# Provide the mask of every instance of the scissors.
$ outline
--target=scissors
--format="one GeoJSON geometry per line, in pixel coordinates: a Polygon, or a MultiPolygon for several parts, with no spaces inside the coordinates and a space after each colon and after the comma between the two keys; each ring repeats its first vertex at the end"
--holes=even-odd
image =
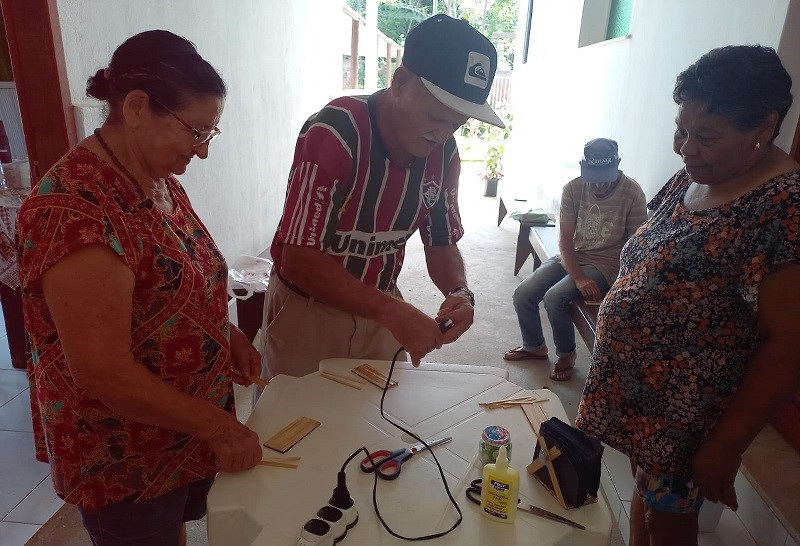
{"type": "MultiPolygon", "coordinates": [[[[585,531],[586,527],[573,521],[533,505],[526,505],[528,506],[519,505],[518,509],[553,521],[574,527],[585,531]]],[[[467,498],[474,503],[480,504],[481,490],[481,479],[474,479],[466,490],[467,498]]]]}
{"type": "MultiPolygon", "coordinates": [[[[379,477],[385,480],[394,480],[399,476],[402,463],[409,459],[415,453],[423,450],[427,448],[422,442],[408,447],[392,451],[384,450],[375,451],[370,454],[377,468],[373,467],[368,457],[364,458],[359,466],[363,472],[371,472],[375,471],[379,477]]],[[[445,437],[427,442],[428,447],[434,447],[451,441],[453,437],[445,437]]]]}

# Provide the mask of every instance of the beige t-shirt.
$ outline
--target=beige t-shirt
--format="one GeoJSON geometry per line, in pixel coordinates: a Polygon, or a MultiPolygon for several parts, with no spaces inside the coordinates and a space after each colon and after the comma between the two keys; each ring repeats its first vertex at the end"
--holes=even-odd
{"type": "Polygon", "coordinates": [[[597,198],[580,176],[566,184],[563,190],[560,208],[560,222],[576,223],[574,243],[579,265],[592,265],[602,273],[611,286],[619,273],[619,262],[621,249],[627,240],[646,219],[646,203],[644,193],[636,181],[626,176],[620,170],[620,180],[611,193],[603,198],[597,198]]]}

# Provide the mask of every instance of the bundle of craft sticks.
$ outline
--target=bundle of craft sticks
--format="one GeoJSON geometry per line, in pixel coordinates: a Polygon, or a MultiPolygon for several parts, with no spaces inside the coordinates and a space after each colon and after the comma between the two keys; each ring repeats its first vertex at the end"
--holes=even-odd
{"type": "MultiPolygon", "coordinates": [[[[351,369],[352,372],[373,384],[381,388],[385,387],[387,379],[387,376],[369,364],[365,363],[351,369]]],[[[391,380],[389,383],[389,387],[395,386],[399,383],[395,380],[391,380]]]]}
{"type": "Polygon", "coordinates": [[[523,396],[521,397],[511,398],[487,402],[478,403],[481,406],[490,409],[505,409],[525,404],[534,404],[549,401],[549,398],[540,398],[533,396],[523,396]]]}
{"type": "Polygon", "coordinates": [[[348,377],[334,372],[325,371],[321,371],[320,376],[324,378],[341,384],[361,391],[361,385],[364,385],[365,383],[359,380],[351,378],[352,376],[348,377]]]}

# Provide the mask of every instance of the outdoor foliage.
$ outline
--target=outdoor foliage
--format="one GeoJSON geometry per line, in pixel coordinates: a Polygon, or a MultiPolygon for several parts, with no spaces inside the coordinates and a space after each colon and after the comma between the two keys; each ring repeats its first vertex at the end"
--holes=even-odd
{"type": "Polygon", "coordinates": [[[507,105],[496,109],[497,113],[506,125],[504,129],[499,128],[489,124],[481,122],[472,118],[467,121],[456,134],[456,139],[459,147],[459,151],[462,161],[484,161],[484,178],[502,178],[502,160],[505,149],[505,144],[513,129],[513,114],[507,105]]]}
{"type": "MultiPolygon", "coordinates": [[[[515,32],[517,23],[518,0],[474,0],[468,3],[476,7],[477,11],[467,11],[463,9],[461,0],[438,0],[438,13],[442,13],[458,18],[463,18],[467,20],[492,40],[498,50],[500,65],[510,68],[513,64],[513,48],[509,40],[496,40],[491,37],[497,32],[515,32]]],[[[399,44],[403,44],[409,30],[418,23],[432,15],[433,0],[381,0],[378,9],[378,29],[399,44]]],[[[348,0],[348,5],[362,16],[366,16],[366,0],[348,0]]]]}

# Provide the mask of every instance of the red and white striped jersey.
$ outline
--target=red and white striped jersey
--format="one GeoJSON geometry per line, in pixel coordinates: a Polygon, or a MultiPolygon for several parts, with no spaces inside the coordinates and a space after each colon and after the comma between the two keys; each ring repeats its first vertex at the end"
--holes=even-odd
{"type": "Polygon", "coordinates": [[[371,96],[343,97],[334,100],[308,119],[300,132],[289,177],[284,211],[271,246],[271,253],[276,269],[280,270],[282,244],[316,247],[332,256],[353,275],[364,283],[384,291],[393,289],[402,266],[406,242],[419,227],[423,244],[434,246],[454,244],[464,235],[457,202],[460,161],[454,137],[437,147],[425,158],[418,158],[407,168],[391,162],[380,138],[376,120],[376,94],[371,96]]]}

